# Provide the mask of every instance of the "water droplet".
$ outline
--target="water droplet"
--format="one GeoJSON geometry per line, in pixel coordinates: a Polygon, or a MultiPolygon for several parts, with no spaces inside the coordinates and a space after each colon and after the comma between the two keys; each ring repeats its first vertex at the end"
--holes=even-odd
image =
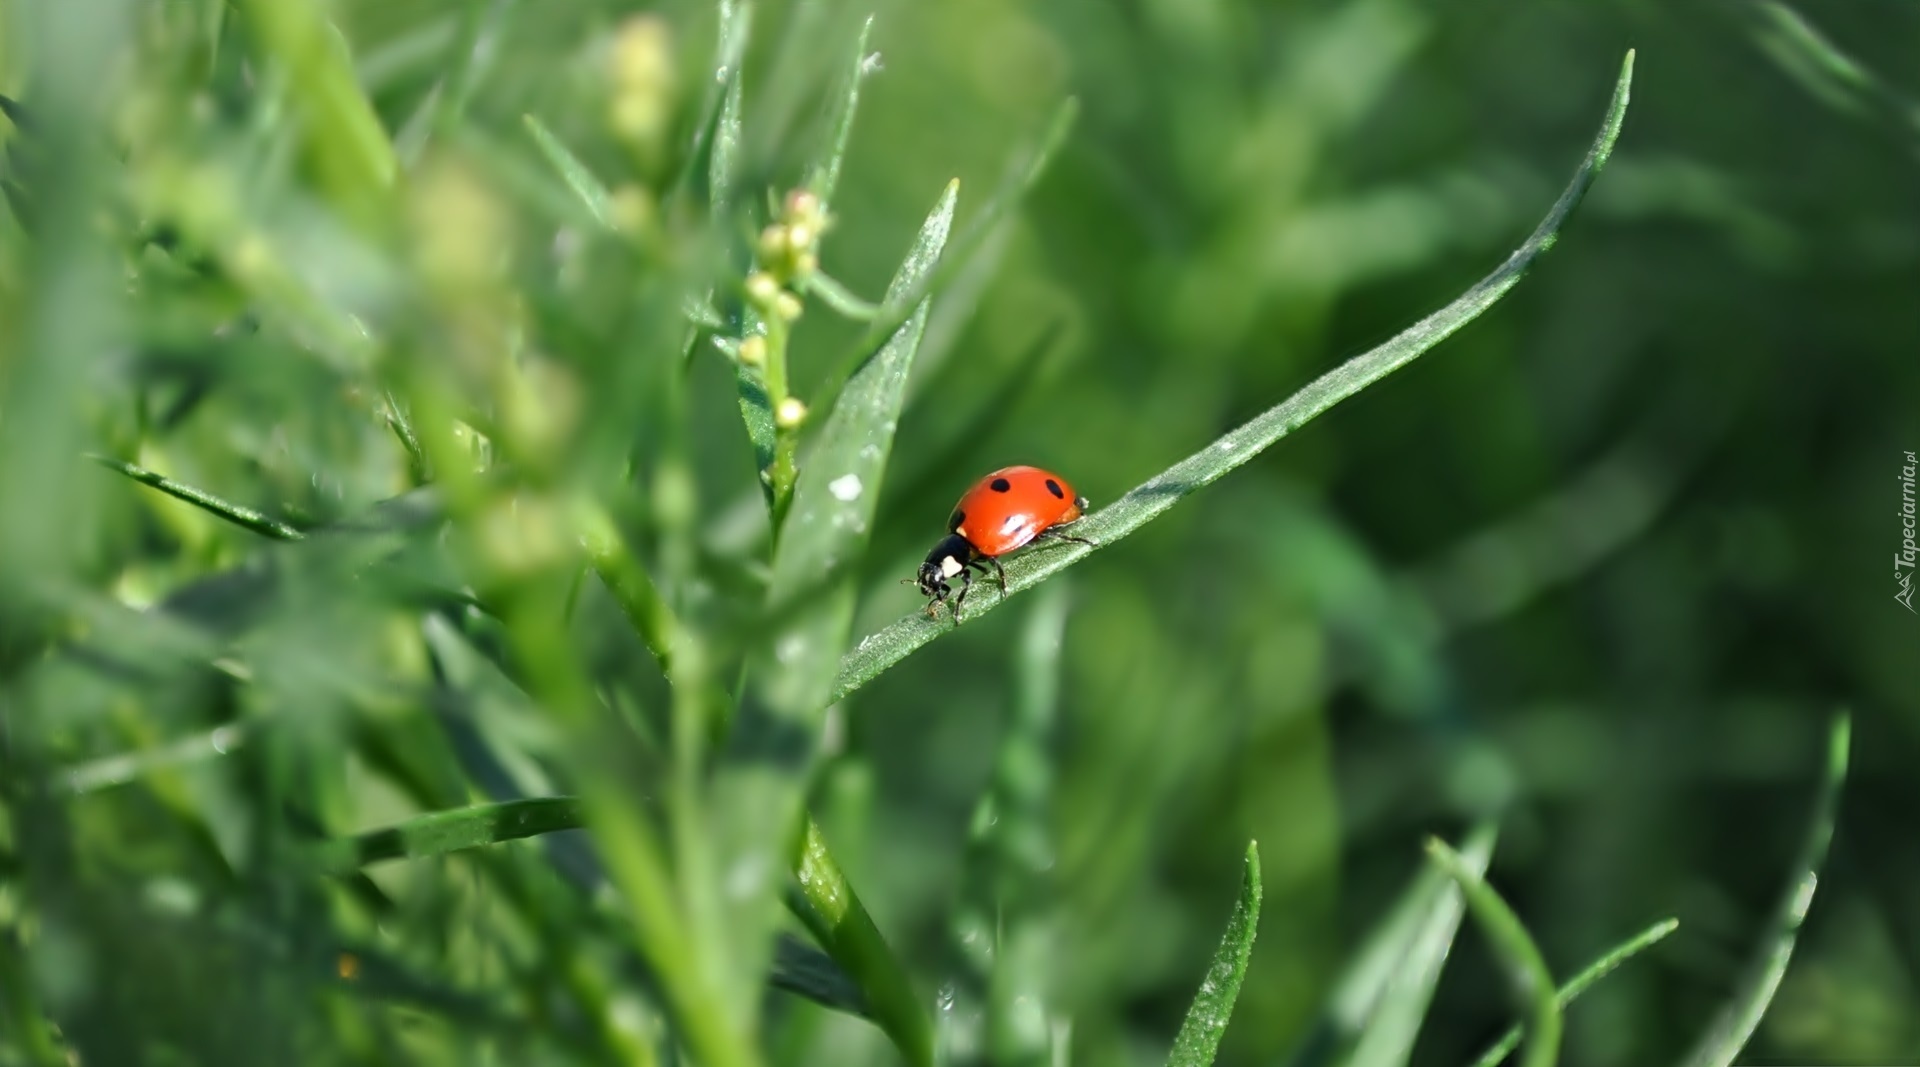
{"type": "Polygon", "coordinates": [[[835,498],[843,502],[852,502],[859,498],[863,490],[863,486],[858,474],[848,473],[830,482],[828,488],[835,498]]]}

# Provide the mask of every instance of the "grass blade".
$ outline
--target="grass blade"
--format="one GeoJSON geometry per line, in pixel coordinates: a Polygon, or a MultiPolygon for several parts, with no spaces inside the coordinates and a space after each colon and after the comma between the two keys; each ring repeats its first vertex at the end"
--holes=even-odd
{"type": "Polygon", "coordinates": [[[392,859],[418,859],[549,833],[582,828],[584,820],[580,803],[572,797],[540,797],[483,805],[451,811],[429,813],[383,829],[325,843],[314,852],[317,865],[329,871],[345,871],[392,859]]]}
{"type": "Polygon", "coordinates": [[[730,206],[734,180],[743,136],[743,102],[744,80],[741,67],[737,63],[728,71],[726,87],[714,129],[708,174],[709,202],[714,216],[723,215],[730,206]]]}
{"type": "Polygon", "coordinates": [[[849,144],[861,88],[866,72],[867,51],[874,19],[869,15],[863,22],[856,39],[851,62],[846,71],[831,126],[832,135],[820,156],[808,169],[807,187],[825,204],[830,204],[849,144]]]}
{"type": "MultiPolygon", "coordinates": [[[[1653,925],[1609,951],[1560,988],[1555,995],[1562,1010],[1601,978],[1612,972],[1628,959],[1664,939],[1677,929],[1678,920],[1670,918],[1653,925]]],[[[1516,1024],[1473,1063],[1472,1067],[1497,1067],[1519,1044],[1524,1030],[1516,1024]]]]}
{"type": "Polygon", "coordinates": [[[862,1018],[871,1018],[870,1009],[859,986],[826,954],[804,942],[795,935],[783,933],[776,942],[773,966],[769,979],[771,986],[804,998],[829,1009],[862,1018]]]}
{"type": "MultiPolygon", "coordinates": [[[[388,828],[324,843],[312,853],[317,868],[340,874],[389,859],[421,859],[482,846],[585,827],[579,800],[571,797],[544,797],[523,799],[423,815],[388,828]]],[[[825,1007],[864,1017],[874,1016],[868,993],[831,958],[785,935],[779,941],[769,984],[815,1001],[825,1007]]],[[[860,920],[867,915],[849,894],[860,920]]]]}
{"type": "Polygon", "coordinates": [[[1769,933],[1731,1001],[1722,1010],[1683,1063],[1687,1067],[1728,1067],[1751,1037],[1784,976],[1799,931],[1809,909],[1833,831],[1841,790],[1847,774],[1850,746],[1850,716],[1844,712],[1836,717],[1830,729],[1824,778],[1816,798],[1813,814],[1796,868],[1800,872],[1787,889],[1777,907],[1769,933]]]}
{"type": "Polygon", "coordinates": [[[1168,1062],[1169,1067],[1208,1067],[1212,1064],[1246,971],[1257,930],[1262,894],[1257,843],[1249,842],[1242,885],[1223,937],[1174,1043],[1168,1062]]]}
{"type": "MultiPolygon", "coordinates": [[[[835,653],[845,646],[854,608],[852,584],[844,578],[790,618],[750,662],[750,680],[730,738],[728,756],[715,781],[717,869],[748,873],[731,881],[729,930],[735,933],[741,979],[763,967],[775,876],[786,866],[792,834],[798,832],[802,799],[835,671],[835,653]]],[[[894,336],[878,359],[858,376],[826,419],[805,469],[801,471],[773,563],[768,603],[776,605],[864,550],[900,410],[905,380],[927,318],[925,300],[915,317],[894,336]]],[[[947,238],[957,199],[957,182],[945,191],[896,277],[891,291],[900,292],[923,278],[938,259],[947,238]]]]}
{"type": "Polygon", "coordinates": [[[521,119],[541,153],[585,207],[594,220],[604,228],[612,229],[611,195],[606,187],[579,158],[575,155],[533,114],[524,114],[521,119]]]}
{"type": "MultiPolygon", "coordinates": [[[[1290,1067],[1320,1067],[1337,1062],[1347,1067],[1398,1067],[1406,1063],[1465,910],[1458,887],[1431,865],[1423,867],[1385,919],[1378,924],[1353,957],[1331,993],[1321,1015],[1290,1062],[1290,1067]]],[[[1472,829],[1459,851],[1475,869],[1484,870],[1493,850],[1494,830],[1488,823],[1472,829]]]]}
{"type": "Polygon", "coordinates": [[[713,78],[702,104],[700,121],[696,128],[696,139],[676,186],[676,192],[689,191],[704,195],[705,201],[717,215],[729,197],[726,180],[731,174],[732,158],[738,147],[738,98],[733,101],[735,119],[732,131],[723,130],[726,123],[723,117],[729,95],[737,94],[741,70],[751,26],[752,6],[744,0],[719,0],[716,52],[713,61],[713,78]],[[719,145],[724,135],[731,137],[731,143],[724,149],[719,145]],[[715,157],[725,155],[725,162],[716,162],[715,157]],[[704,187],[695,184],[698,179],[705,179],[704,187]],[[713,182],[716,176],[722,181],[717,187],[713,182]]]}
{"type": "MultiPolygon", "coordinates": [[[[1608,111],[1593,145],[1564,192],[1532,235],[1501,266],[1452,302],[1381,345],[1324,374],[1296,394],[1081,521],[1076,532],[1098,543],[1054,548],[1019,559],[1007,567],[1008,596],[1021,591],[1078,562],[1096,548],[1109,546],[1152,520],[1190,494],[1235,469],[1320,414],[1418,357],[1496,303],[1557,240],[1558,234],[1609,157],[1626,113],[1633,66],[1633,52],[1626,56],[1608,111]]],[[[832,695],[837,701],[952,627],[915,612],[865,640],[845,658],[832,695]]],[[[985,614],[1006,598],[997,589],[982,587],[969,600],[969,619],[985,614]]]]}
{"type": "Polygon", "coordinates": [[[949,923],[952,948],[966,966],[967,997],[984,1001],[985,1011],[942,1011],[942,1048],[986,1049],[989,1062],[1002,1067],[1047,1064],[1059,1018],[1050,1005],[1057,946],[1053,928],[1049,868],[1055,855],[1050,822],[1056,765],[1052,751],[1059,701],[1062,640],[1069,613],[1068,584],[1060,582],[1037,596],[1024,626],[1015,668],[1015,696],[998,752],[991,784],[973,811],[959,903],[949,923]],[[985,1036],[970,1031],[984,1020],[985,1036]]]}
{"type": "Polygon", "coordinates": [[[809,819],[805,823],[794,862],[797,886],[792,909],[824,949],[857,986],[871,1018],[888,1035],[903,1058],[914,1067],[933,1067],[932,1029],[927,1014],[913,992],[912,982],[833,858],[817,826],[809,819]]]}
{"type": "Polygon", "coordinates": [[[1436,837],[1426,844],[1430,857],[1462,888],[1468,906],[1505,965],[1519,995],[1531,1006],[1531,1016],[1527,1036],[1525,1067],[1553,1067],[1558,1054],[1563,1024],[1552,976],[1536,943],[1512,909],[1484,879],[1484,874],[1436,837]]]}
{"type": "Polygon", "coordinates": [[[328,19],[324,5],[314,0],[240,0],[237,6],[262,58],[283,66],[289,78],[304,130],[303,152],[331,202],[363,227],[372,228],[398,169],[394,151],[374,107],[361,88],[349,58],[344,37],[328,19]]]}
{"type": "Polygon", "coordinates": [[[289,541],[301,540],[305,537],[301,531],[252,509],[226,501],[209,493],[175,481],[146,468],[98,455],[88,455],[90,459],[102,466],[253,532],[276,540],[289,541]]]}

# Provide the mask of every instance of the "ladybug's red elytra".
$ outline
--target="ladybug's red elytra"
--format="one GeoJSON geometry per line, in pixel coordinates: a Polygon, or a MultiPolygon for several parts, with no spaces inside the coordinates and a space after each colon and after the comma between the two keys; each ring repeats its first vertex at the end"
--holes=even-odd
{"type": "Polygon", "coordinates": [[[928,597],[927,615],[934,618],[939,604],[954,593],[949,581],[957,577],[961,587],[950,603],[956,622],[971,582],[971,568],[994,571],[1003,595],[1006,590],[1005,574],[998,558],[1039,539],[1091,544],[1095,542],[1063,532],[1061,528],[1078,520],[1087,504],[1061,476],[1033,466],[1009,466],[982,477],[957,503],[948,523],[949,535],[933,548],[921,566],[916,579],[920,592],[928,597]]]}

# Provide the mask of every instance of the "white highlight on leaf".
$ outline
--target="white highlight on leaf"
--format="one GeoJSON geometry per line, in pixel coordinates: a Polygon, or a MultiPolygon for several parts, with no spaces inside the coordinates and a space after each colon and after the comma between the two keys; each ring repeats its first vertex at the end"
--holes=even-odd
{"type": "Polygon", "coordinates": [[[848,473],[830,482],[828,488],[834,497],[843,502],[852,502],[859,498],[863,490],[863,486],[858,474],[848,473]]]}

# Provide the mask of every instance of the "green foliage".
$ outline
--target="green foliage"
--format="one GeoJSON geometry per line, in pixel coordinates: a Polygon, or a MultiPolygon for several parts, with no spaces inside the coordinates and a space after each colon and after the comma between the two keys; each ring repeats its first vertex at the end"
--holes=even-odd
{"type": "Polygon", "coordinates": [[[1738,988],[1700,1038],[1691,1055],[1684,1062],[1691,1067],[1729,1067],[1753,1035],[1779,987],[1808,912],[1833,834],[1841,790],[1846,780],[1851,748],[1851,718],[1843,713],[1835,717],[1830,728],[1822,780],[1799,857],[1794,865],[1795,875],[1783,893],[1768,930],[1738,988]]]}
{"type": "Polygon", "coordinates": [[[1775,855],[1823,702],[1910,711],[1910,618],[1853,604],[1858,574],[1811,565],[1808,530],[1853,546],[1896,531],[1910,415],[1848,408],[1916,394],[1857,373],[1829,383],[1786,361],[1786,340],[1911,378],[1912,88],[1885,35],[1769,0],[1701,15],[1601,4],[1575,24],[1382,0],[1323,5],[897,6],[405,0],[0,3],[0,813],[0,1063],[1049,1064],[1238,1063],[1387,1067],[1426,1062],[1729,1063],[1737,1056],[1896,1061],[1920,1041],[1898,1010],[1916,980],[1904,822],[1878,819],[1907,756],[1881,720],[1843,813],[1851,721],[1834,724],[1812,826],[1797,858],[1775,855]],[[956,625],[901,588],[963,484],[1014,461],[1056,468],[1096,501],[1073,544],[1021,552],[956,625]],[[1632,30],[1649,67],[1628,125],[1631,50],[1594,136],[1599,67],[1632,30]],[[1675,931],[1672,919],[1610,949],[1620,933],[1669,910],[1687,921],[1653,967],[1615,968],[1675,931]],[[1250,839],[1228,927],[1207,959],[1235,853],[1250,839]],[[1533,232],[1514,248],[1584,142],[1588,152],[1533,232]],[[1477,1052],[1515,990],[1522,1022],[1477,1052]],[[1767,917],[1751,888],[1796,877],[1767,917]],[[1728,34],[1752,46],[1737,77],[1722,66],[1728,34]],[[1556,989],[1555,960],[1597,960],[1556,989]],[[1868,858],[1826,866],[1830,838],[1868,858]]]}
{"type": "Polygon", "coordinates": [[[1242,885],[1218,949],[1180,1029],[1167,1062],[1170,1067],[1205,1067],[1213,1063],[1249,963],[1258,924],[1262,892],[1257,843],[1249,843],[1242,885]]]}

